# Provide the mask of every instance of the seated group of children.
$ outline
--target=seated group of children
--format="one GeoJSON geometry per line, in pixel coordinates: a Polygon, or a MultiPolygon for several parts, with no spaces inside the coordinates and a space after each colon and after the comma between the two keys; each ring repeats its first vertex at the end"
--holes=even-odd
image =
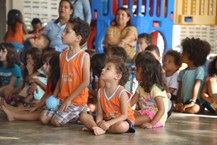
{"type": "Polygon", "coordinates": [[[126,63],[126,51],[121,47],[115,45],[105,49],[105,54],[95,54],[90,58],[89,54],[81,49],[86,42],[88,38],[90,31],[89,25],[78,17],[74,19],[70,19],[62,35],[62,42],[70,46],[60,54],[51,50],[43,52],[35,46],[25,51],[23,74],[19,65],[18,54],[11,44],[4,43],[0,44],[0,60],[1,64],[0,71],[1,82],[0,95],[7,101],[1,101],[0,106],[1,110],[6,114],[9,121],[20,120],[39,120],[44,124],[51,124],[55,126],[62,126],[74,119],[78,118],[88,129],[93,131],[95,135],[100,135],[107,132],[112,133],[136,132],[134,126],[138,126],[144,128],[149,128],[164,127],[171,110],[170,97],[173,102],[174,110],[180,112],[197,113],[201,110],[202,106],[213,112],[217,111],[216,83],[217,65],[216,58],[209,64],[208,75],[204,83],[205,74],[203,66],[209,53],[211,48],[208,42],[199,39],[191,38],[187,38],[182,41],[183,54],[170,50],[163,56],[163,66],[161,66],[159,50],[156,45],[150,45],[144,48],[140,48],[141,39],[145,39],[140,35],[138,40],[139,44],[139,53],[134,57],[135,67],[135,77],[138,82],[138,86],[135,91],[130,93],[124,87],[130,76],[129,66],[126,63]],[[46,100],[49,96],[54,96],[60,100],[60,104],[56,110],[47,108],[45,104],[46,100]],[[189,66],[178,73],[181,63],[185,63],[189,66]],[[89,84],[93,87],[88,91],[89,84]],[[87,111],[87,103],[90,110],[87,111]],[[96,114],[91,113],[96,110],[96,114]],[[131,108],[135,105],[135,109],[131,108]]]}

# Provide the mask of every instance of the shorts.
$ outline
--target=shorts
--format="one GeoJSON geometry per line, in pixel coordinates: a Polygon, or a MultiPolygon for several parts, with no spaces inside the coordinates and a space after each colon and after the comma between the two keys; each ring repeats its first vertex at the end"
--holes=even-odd
{"type": "Polygon", "coordinates": [[[129,124],[129,128],[127,132],[128,133],[135,133],[135,128],[131,121],[128,119],[124,120],[129,124]]]}
{"type": "MultiPolygon", "coordinates": [[[[155,115],[154,113],[149,110],[138,110],[138,112],[137,110],[138,114],[143,115],[147,115],[145,116],[149,117],[150,120],[154,120],[153,119],[155,115]]],[[[160,124],[162,123],[158,121],[153,127],[154,128],[162,127],[164,125],[160,124]]]]}
{"type": "Polygon", "coordinates": [[[67,110],[60,112],[55,111],[51,110],[46,110],[42,111],[41,115],[51,117],[57,121],[62,125],[64,125],[70,121],[71,120],[79,117],[79,114],[85,109],[85,105],[83,106],[76,106],[72,104],[68,106],[67,109],[67,110]]]}

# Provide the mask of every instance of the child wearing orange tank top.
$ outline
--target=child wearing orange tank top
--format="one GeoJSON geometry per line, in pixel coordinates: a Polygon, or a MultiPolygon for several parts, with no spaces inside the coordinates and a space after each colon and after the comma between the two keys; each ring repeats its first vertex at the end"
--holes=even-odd
{"type": "Polygon", "coordinates": [[[93,131],[95,135],[99,135],[103,134],[107,132],[112,133],[123,133],[128,132],[133,133],[135,132],[134,125],[135,119],[133,113],[134,115],[134,113],[129,103],[130,94],[125,90],[123,86],[127,81],[129,76],[129,72],[128,68],[125,64],[121,58],[114,57],[108,59],[106,64],[102,72],[100,77],[104,82],[105,84],[106,85],[98,90],[97,103],[97,114],[96,121],[94,121],[93,117],[90,115],[84,112],[81,113],[80,118],[81,122],[89,129],[93,131]]]}
{"type": "Polygon", "coordinates": [[[43,111],[40,119],[43,124],[47,124],[50,123],[55,126],[63,126],[71,120],[79,117],[79,114],[84,110],[87,103],[88,95],[88,91],[87,86],[89,85],[90,75],[90,59],[88,53],[87,53],[81,49],[86,42],[88,38],[90,30],[89,25],[85,22],[79,18],[70,19],[67,24],[66,28],[62,34],[62,43],[69,45],[68,49],[67,49],[60,54],[60,78],[58,82],[54,92],[52,96],[56,97],[61,101],[60,105],[57,110],[47,110],[43,111]]]}

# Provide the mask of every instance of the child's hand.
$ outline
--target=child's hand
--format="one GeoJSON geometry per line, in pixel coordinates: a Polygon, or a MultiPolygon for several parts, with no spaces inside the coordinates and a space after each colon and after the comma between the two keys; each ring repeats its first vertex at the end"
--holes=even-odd
{"type": "Polygon", "coordinates": [[[35,90],[37,93],[38,91],[37,87],[35,83],[34,83],[30,85],[27,91],[28,94],[33,95],[35,90]]]}
{"type": "Polygon", "coordinates": [[[148,122],[146,122],[142,124],[141,127],[144,128],[149,128],[149,129],[153,128],[152,124],[148,122]]]}
{"type": "Polygon", "coordinates": [[[107,130],[108,130],[110,126],[109,122],[104,122],[106,121],[102,122],[101,122],[99,126],[101,128],[106,131],[107,130]]]}
{"type": "Polygon", "coordinates": [[[59,112],[66,111],[68,106],[71,104],[71,101],[67,99],[66,99],[59,108],[57,112],[59,112]]]}

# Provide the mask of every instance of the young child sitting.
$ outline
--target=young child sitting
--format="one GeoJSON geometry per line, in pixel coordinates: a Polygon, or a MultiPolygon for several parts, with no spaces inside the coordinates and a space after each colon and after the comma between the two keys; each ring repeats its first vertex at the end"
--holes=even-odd
{"type": "Polygon", "coordinates": [[[41,115],[40,120],[44,125],[50,123],[55,126],[63,126],[71,120],[78,117],[81,112],[85,109],[87,103],[88,97],[88,87],[90,79],[90,59],[89,54],[81,49],[86,42],[88,38],[90,32],[90,28],[88,24],[79,18],[70,19],[67,24],[66,28],[62,34],[62,42],[70,47],[64,51],[60,55],[60,78],[58,82],[55,90],[52,96],[56,97],[61,101],[61,105],[59,106],[58,110],[47,110],[43,111],[41,115]]]}
{"type": "Polygon", "coordinates": [[[217,113],[217,55],[209,64],[208,71],[208,75],[205,80],[203,88],[201,94],[202,97],[205,101],[205,106],[210,112],[215,113],[213,112],[217,113]]]}
{"type": "Polygon", "coordinates": [[[150,52],[146,51],[142,51],[144,52],[139,53],[136,58],[136,78],[140,83],[139,87],[137,88],[136,92],[132,98],[131,102],[131,106],[132,106],[137,103],[138,104],[137,109],[138,109],[135,113],[135,126],[139,126],[143,128],[152,128],[165,126],[166,118],[167,120],[168,103],[168,99],[166,91],[166,87],[163,80],[163,74],[161,65],[150,52]]]}
{"type": "Polygon", "coordinates": [[[145,33],[141,33],[138,37],[138,42],[137,40],[138,48],[138,53],[143,51],[144,50],[150,45],[152,44],[152,36],[149,34],[145,33]]]}
{"type": "Polygon", "coordinates": [[[113,58],[108,59],[105,67],[102,71],[101,75],[101,79],[105,82],[105,86],[99,89],[98,93],[97,112],[96,123],[94,120],[92,116],[86,113],[85,112],[81,113],[80,118],[81,122],[89,129],[93,131],[95,135],[99,135],[103,134],[107,132],[112,133],[116,133],[135,132],[134,126],[133,125],[135,120],[133,114],[133,112],[128,101],[129,99],[128,93],[126,91],[123,86],[126,82],[127,81],[129,76],[129,72],[128,68],[125,64],[122,59],[117,57],[113,57],[113,58]]]}
{"type": "Polygon", "coordinates": [[[186,38],[182,41],[181,45],[183,49],[183,51],[181,55],[182,62],[187,64],[189,66],[188,67],[180,72],[178,77],[179,87],[178,91],[177,98],[181,100],[181,102],[176,105],[175,110],[176,111],[180,112],[193,113],[198,113],[200,110],[200,106],[202,102],[200,94],[204,79],[204,70],[203,66],[209,53],[211,49],[211,47],[209,43],[198,38],[186,38]]]}
{"type": "Polygon", "coordinates": [[[179,73],[178,72],[179,67],[180,69],[181,63],[181,57],[180,53],[174,50],[171,50],[167,51],[163,58],[163,68],[165,72],[166,82],[167,87],[168,89],[167,93],[169,93],[171,97],[170,99],[173,101],[177,100],[176,99],[178,88],[178,83],[177,78],[179,73]]]}

